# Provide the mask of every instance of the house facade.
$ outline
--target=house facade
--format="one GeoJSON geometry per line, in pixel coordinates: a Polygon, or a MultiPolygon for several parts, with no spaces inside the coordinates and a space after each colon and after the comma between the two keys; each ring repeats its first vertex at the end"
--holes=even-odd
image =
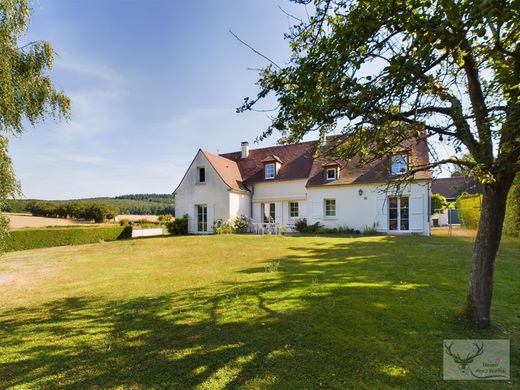
{"type": "Polygon", "coordinates": [[[356,158],[349,161],[332,161],[314,156],[317,149],[323,150],[337,142],[337,137],[328,137],[325,145],[316,141],[254,149],[250,150],[247,142],[242,142],[241,151],[216,155],[203,150],[199,150],[174,193],[177,216],[189,215],[189,232],[201,234],[212,233],[214,221],[225,221],[241,215],[249,217],[255,225],[268,223],[291,228],[297,220],[305,218],[308,224],[319,223],[327,227],[346,227],[362,231],[367,228],[390,234],[430,234],[430,189],[431,178],[429,172],[419,172],[414,175],[413,180],[402,186],[389,185],[395,181],[412,166],[428,164],[428,149],[425,141],[411,143],[385,159],[361,166],[356,158]]]}

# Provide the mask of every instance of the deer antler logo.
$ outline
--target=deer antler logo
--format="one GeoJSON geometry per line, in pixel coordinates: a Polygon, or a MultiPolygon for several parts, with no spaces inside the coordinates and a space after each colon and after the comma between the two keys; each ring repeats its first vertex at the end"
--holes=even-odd
{"type": "Polygon", "coordinates": [[[465,357],[460,356],[460,354],[452,351],[454,343],[453,341],[449,344],[444,343],[445,350],[448,355],[453,358],[454,362],[458,365],[459,369],[462,373],[466,373],[468,368],[469,364],[473,363],[474,359],[479,356],[483,354],[484,350],[484,346],[483,341],[480,345],[476,342],[472,343],[476,347],[476,351],[468,353],[465,357]]]}

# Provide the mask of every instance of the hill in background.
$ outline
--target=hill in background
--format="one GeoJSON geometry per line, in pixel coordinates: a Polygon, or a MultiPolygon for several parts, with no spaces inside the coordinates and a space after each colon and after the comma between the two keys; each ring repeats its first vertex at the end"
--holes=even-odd
{"type": "Polygon", "coordinates": [[[78,203],[104,205],[110,207],[116,207],[120,210],[120,214],[149,215],[174,214],[174,199],[172,194],[130,194],[113,197],[105,197],[62,200],[43,200],[33,199],[11,200],[4,212],[21,213],[29,212],[29,208],[31,204],[38,202],[52,203],[58,205],[71,202],[78,203]]]}

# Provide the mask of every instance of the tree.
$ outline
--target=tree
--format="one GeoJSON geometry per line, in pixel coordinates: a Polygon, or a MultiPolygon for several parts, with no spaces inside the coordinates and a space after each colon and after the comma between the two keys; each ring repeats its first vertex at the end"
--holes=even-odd
{"type": "Polygon", "coordinates": [[[445,197],[443,195],[439,194],[432,194],[430,198],[430,208],[431,214],[437,213],[437,212],[441,211],[447,207],[447,201],[445,197]]]}
{"type": "MultiPolygon", "coordinates": [[[[0,212],[5,209],[7,199],[16,197],[19,193],[19,189],[7,150],[8,146],[7,134],[20,134],[24,128],[23,123],[24,119],[34,126],[49,115],[55,118],[68,117],[70,110],[70,99],[63,93],[56,90],[46,72],[51,69],[54,61],[54,52],[51,45],[45,41],[31,42],[21,46],[19,42],[26,30],[30,15],[29,7],[26,0],[9,0],[0,2],[0,151],[0,212]]],[[[6,219],[0,215],[0,249],[8,230],[8,225],[6,219]]]]}
{"type": "Polygon", "coordinates": [[[256,104],[271,93],[275,95],[278,105],[271,124],[259,138],[279,132],[281,142],[298,142],[311,131],[318,131],[321,136],[338,129],[346,135],[343,142],[331,151],[334,157],[348,159],[357,153],[362,163],[386,157],[404,142],[425,137],[431,145],[433,141],[452,145],[458,153],[468,151],[475,160],[469,161],[455,157],[432,155],[429,163],[411,168],[408,178],[420,170],[433,170],[449,163],[464,167],[483,182],[482,216],[474,248],[468,294],[463,313],[481,327],[489,327],[495,259],[501,238],[507,194],[515,174],[520,168],[520,11],[515,0],[293,0],[301,4],[314,3],[310,18],[296,22],[287,35],[293,53],[289,62],[282,66],[272,62],[260,71],[259,94],[254,98],[246,98],[238,112],[255,109],[256,104]]]}

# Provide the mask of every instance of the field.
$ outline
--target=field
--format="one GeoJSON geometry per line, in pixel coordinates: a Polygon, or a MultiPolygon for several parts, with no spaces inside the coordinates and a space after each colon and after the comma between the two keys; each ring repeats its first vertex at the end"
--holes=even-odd
{"type": "Polygon", "coordinates": [[[390,388],[423,389],[515,389],[520,382],[520,293],[519,240],[504,239],[496,266],[492,329],[480,332],[458,316],[467,288],[472,239],[465,237],[372,237],[188,236],[112,242],[10,253],[0,260],[0,388],[160,388],[175,389],[262,388],[312,389],[331,388],[381,389],[390,388]],[[511,381],[442,381],[442,342],[448,338],[498,338],[511,340],[511,381]]]}
{"type": "Polygon", "coordinates": [[[81,221],[69,219],[61,218],[55,218],[37,217],[30,214],[22,213],[4,213],[3,215],[7,216],[10,221],[10,228],[13,229],[30,228],[34,228],[54,226],[68,226],[87,225],[92,223],[85,221],[81,221]]]}
{"type": "MultiPolygon", "coordinates": [[[[15,230],[25,228],[38,228],[43,227],[66,226],[96,225],[93,222],[62,218],[54,218],[38,217],[23,213],[4,213],[4,215],[8,217],[10,221],[10,229],[15,230]]],[[[118,222],[122,220],[136,221],[140,220],[157,221],[158,217],[154,215],[123,215],[125,214],[116,216],[115,221],[118,222]]]]}

